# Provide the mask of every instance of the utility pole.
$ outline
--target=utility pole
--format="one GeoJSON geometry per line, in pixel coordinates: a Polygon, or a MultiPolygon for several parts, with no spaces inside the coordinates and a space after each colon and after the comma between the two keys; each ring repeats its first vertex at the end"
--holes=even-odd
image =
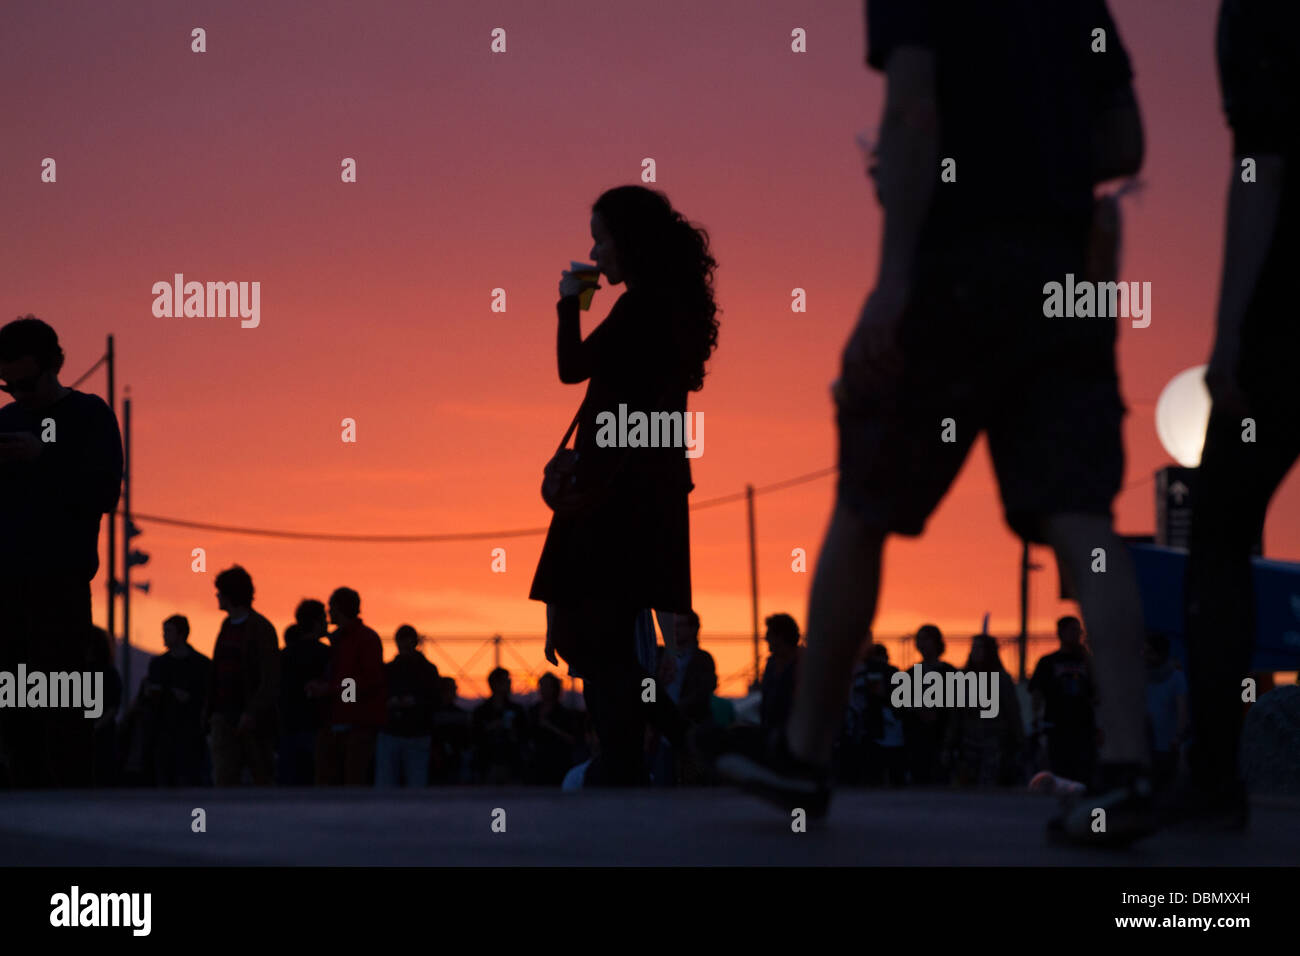
{"type": "Polygon", "coordinates": [[[124,689],[130,689],[130,656],[131,552],[132,523],[131,518],[131,399],[126,397],[123,404],[123,418],[124,466],[122,508],[123,521],[122,548],[122,677],[124,689]]]}
{"type": "Polygon", "coordinates": [[[746,484],[746,493],[750,566],[753,646],[754,678],[755,685],[760,681],[759,650],[759,607],[756,550],[756,536],[754,506],[754,489],[752,484],[746,484]]]}
{"type": "Polygon", "coordinates": [[[1018,679],[1021,683],[1025,680],[1028,631],[1028,607],[1030,556],[1029,541],[1025,538],[1022,542],[1022,551],[1020,573],[1020,615],[1019,656],[1018,679]]]}
{"type": "MultiPolygon", "coordinates": [[[[107,601],[106,624],[110,639],[115,638],[116,580],[116,507],[109,515],[107,531],[107,601]]],[[[107,366],[107,400],[110,409],[116,417],[115,392],[115,368],[114,337],[110,334],[107,338],[106,362],[107,366]]]]}
{"type": "Polygon", "coordinates": [[[130,617],[131,591],[133,587],[145,593],[150,591],[150,582],[146,581],[133,585],[131,581],[131,567],[148,563],[150,554],[132,548],[132,540],[141,533],[132,520],[131,497],[132,472],[131,465],[131,404],[128,387],[123,405],[123,433],[124,455],[122,509],[123,520],[122,537],[122,552],[123,578],[121,583],[123,636],[122,641],[122,679],[124,688],[128,694],[130,689],[130,617]]]}

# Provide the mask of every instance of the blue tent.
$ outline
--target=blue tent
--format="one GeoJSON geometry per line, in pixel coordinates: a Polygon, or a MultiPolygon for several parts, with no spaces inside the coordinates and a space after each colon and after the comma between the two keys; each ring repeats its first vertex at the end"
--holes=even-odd
{"type": "MultiPolygon", "coordinates": [[[[1300,670],[1300,563],[1252,558],[1257,626],[1252,669],[1264,671],[1300,670]]],[[[1160,630],[1170,636],[1173,655],[1186,662],[1183,592],[1187,550],[1149,544],[1129,543],[1135,561],[1147,630],[1160,630]]]]}

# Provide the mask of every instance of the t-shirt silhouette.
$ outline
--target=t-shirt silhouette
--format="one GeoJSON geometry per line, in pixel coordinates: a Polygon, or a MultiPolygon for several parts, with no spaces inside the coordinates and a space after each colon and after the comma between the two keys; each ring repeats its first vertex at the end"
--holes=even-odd
{"type": "Polygon", "coordinates": [[[1095,687],[1093,679],[1090,656],[1085,650],[1071,651],[1063,649],[1044,656],[1038,663],[1030,682],[1031,693],[1041,694],[1044,700],[1044,720],[1060,731],[1089,731],[1093,728],[1095,687]]]}
{"type": "Polygon", "coordinates": [[[201,716],[211,677],[212,660],[191,647],[183,658],[170,650],[150,660],[146,680],[160,686],[156,707],[156,735],[163,740],[181,740],[202,736],[201,716]],[[188,695],[183,702],[174,694],[177,689],[188,695]]]}
{"type": "Polygon", "coordinates": [[[48,432],[47,420],[52,420],[55,440],[42,443],[41,455],[33,461],[0,463],[0,574],[91,580],[99,568],[98,539],[101,515],[114,509],[120,495],[123,461],[121,437],[115,417],[105,402],[96,395],[71,390],[49,406],[32,411],[13,401],[0,409],[0,432],[27,432],[39,438],[48,432]]]}
{"type": "Polygon", "coordinates": [[[1093,202],[1090,116],[1127,100],[1132,76],[1131,64],[1104,0],[1000,0],[994,3],[973,3],[968,0],[866,0],[867,64],[884,72],[895,49],[915,45],[935,52],[940,157],[956,160],[956,178],[936,188],[930,215],[933,224],[1090,216],[1093,202]],[[1105,52],[1094,52],[1095,29],[1104,31],[1105,52]]]}

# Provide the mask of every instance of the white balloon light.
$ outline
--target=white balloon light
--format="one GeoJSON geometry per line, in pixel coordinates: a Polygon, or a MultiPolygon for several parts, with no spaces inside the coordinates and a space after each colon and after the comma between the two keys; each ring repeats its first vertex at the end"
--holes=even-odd
{"type": "Polygon", "coordinates": [[[1163,389],[1156,403],[1155,420],[1157,435],[1166,452],[1182,466],[1192,468],[1199,466],[1211,405],[1211,398],[1203,379],[1208,366],[1200,365],[1178,373],[1163,389]]]}

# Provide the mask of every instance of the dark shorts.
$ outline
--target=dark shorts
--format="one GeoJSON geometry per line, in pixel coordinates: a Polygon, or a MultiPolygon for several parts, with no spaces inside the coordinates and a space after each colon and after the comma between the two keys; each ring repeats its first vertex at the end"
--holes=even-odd
{"type": "Polygon", "coordinates": [[[1122,419],[1126,412],[1120,396],[1114,356],[1115,318],[1047,318],[1043,313],[1045,281],[1064,281],[1067,271],[1083,279],[1081,240],[1052,238],[1030,247],[1021,236],[950,242],[945,249],[928,253],[902,320],[903,373],[897,382],[851,382],[852,399],[839,403],[839,501],[887,532],[918,536],[960,470],[977,436],[986,432],[1008,524],[1023,538],[1043,543],[1042,517],[1065,513],[1109,514],[1123,477],[1122,419]]]}

